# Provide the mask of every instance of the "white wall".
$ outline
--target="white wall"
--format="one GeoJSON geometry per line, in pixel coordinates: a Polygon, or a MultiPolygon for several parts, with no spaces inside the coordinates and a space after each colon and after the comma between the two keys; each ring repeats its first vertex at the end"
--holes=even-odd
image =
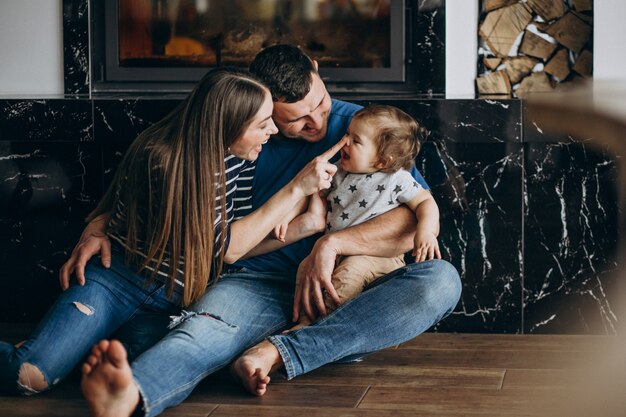
{"type": "Polygon", "coordinates": [[[626,54],[624,53],[626,46],[626,3],[624,0],[594,0],[594,73],[593,75],[594,79],[626,81],[626,54]]]}
{"type": "Polygon", "coordinates": [[[62,0],[0,0],[0,95],[36,95],[41,96],[63,93],[62,0]]]}
{"type": "MultiPolygon", "coordinates": [[[[27,94],[42,95],[63,93],[62,26],[61,0],[0,0],[0,94],[22,95],[27,94]]],[[[474,82],[476,71],[478,0],[446,0],[446,88],[448,97],[469,97],[474,95],[474,82]]],[[[623,52],[626,41],[626,25],[623,20],[626,15],[626,0],[594,0],[594,79],[626,81],[626,56],[623,52]]]]}
{"type": "Polygon", "coordinates": [[[475,92],[474,81],[476,77],[477,65],[477,42],[478,0],[446,0],[446,7],[446,93],[446,97],[455,98],[474,97],[475,92]]]}

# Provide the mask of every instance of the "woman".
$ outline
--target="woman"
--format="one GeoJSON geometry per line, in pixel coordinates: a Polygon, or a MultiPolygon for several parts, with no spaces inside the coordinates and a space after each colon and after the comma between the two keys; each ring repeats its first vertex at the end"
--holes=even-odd
{"type": "Polygon", "coordinates": [[[233,262],[259,243],[288,211],[302,198],[330,185],[329,180],[336,169],[324,160],[314,160],[262,207],[245,218],[232,222],[232,198],[237,177],[248,161],[256,159],[264,144],[277,130],[272,119],[272,102],[269,90],[248,73],[240,70],[223,68],[210,71],[185,100],[168,116],[140,134],[128,150],[109,189],[88,220],[99,220],[107,223],[107,233],[114,244],[109,268],[103,268],[97,260],[89,263],[84,276],[78,278],[78,285],[69,286],[67,280],[61,283],[64,291],[29,339],[18,346],[0,343],[0,390],[15,393],[34,394],[48,389],[63,379],[97,341],[109,336],[139,309],[147,306],[164,315],[177,314],[181,309],[200,299],[210,281],[219,277],[224,261],[233,262]]]}

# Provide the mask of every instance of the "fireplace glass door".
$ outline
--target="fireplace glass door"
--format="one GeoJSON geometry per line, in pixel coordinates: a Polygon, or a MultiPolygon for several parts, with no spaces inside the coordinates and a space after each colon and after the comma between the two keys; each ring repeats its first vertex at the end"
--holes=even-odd
{"type": "Polygon", "coordinates": [[[279,43],[296,44],[319,63],[322,76],[330,82],[403,82],[404,75],[404,2],[399,0],[120,0],[116,2],[106,2],[106,67],[108,80],[165,82],[198,80],[210,67],[225,65],[247,67],[257,53],[264,47],[279,43]],[[110,21],[115,21],[118,25],[111,28],[110,21]]]}

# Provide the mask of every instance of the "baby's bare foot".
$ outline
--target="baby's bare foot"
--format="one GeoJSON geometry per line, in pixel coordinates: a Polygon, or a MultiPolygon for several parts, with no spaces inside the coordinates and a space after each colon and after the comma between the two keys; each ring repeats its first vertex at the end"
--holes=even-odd
{"type": "Polygon", "coordinates": [[[282,366],[282,359],[275,346],[268,341],[264,341],[249,349],[240,357],[234,362],[231,368],[233,374],[243,385],[249,392],[258,396],[264,395],[270,380],[269,374],[282,366]]]}
{"type": "Polygon", "coordinates": [[[285,334],[296,331],[300,329],[308,326],[312,323],[310,319],[306,315],[306,313],[302,312],[299,319],[298,323],[292,327],[288,329],[281,332],[281,334],[285,334]]]}
{"type": "Polygon", "coordinates": [[[108,417],[131,416],[139,402],[139,393],[132,379],[132,372],[127,360],[126,351],[120,342],[103,340],[93,347],[91,354],[83,365],[82,370],[83,376],[81,384],[81,390],[89,405],[92,417],[108,417]]]}

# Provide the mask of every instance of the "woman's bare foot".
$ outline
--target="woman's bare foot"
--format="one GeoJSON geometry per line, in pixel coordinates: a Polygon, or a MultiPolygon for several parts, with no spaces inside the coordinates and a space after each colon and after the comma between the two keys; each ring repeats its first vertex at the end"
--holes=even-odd
{"type": "Polygon", "coordinates": [[[231,367],[232,373],[243,385],[249,392],[258,396],[264,395],[270,380],[269,374],[282,366],[282,359],[278,351],[274,345],[268,341],[264,341],[244,352],[243,355],[236,360],[231,367]]]}
{"type": "Polygon", "coordinates": [[[132,379],[132,372],[128,363],[126,351],[122,344],[115,340],[111,341],[103,340],[93,347],[91,355],[87,359],[82,368],[82,375],[81,390],[88,403],[93,417],[108,417],[131,416],[139,402],[139,392],[132,379]]]}

